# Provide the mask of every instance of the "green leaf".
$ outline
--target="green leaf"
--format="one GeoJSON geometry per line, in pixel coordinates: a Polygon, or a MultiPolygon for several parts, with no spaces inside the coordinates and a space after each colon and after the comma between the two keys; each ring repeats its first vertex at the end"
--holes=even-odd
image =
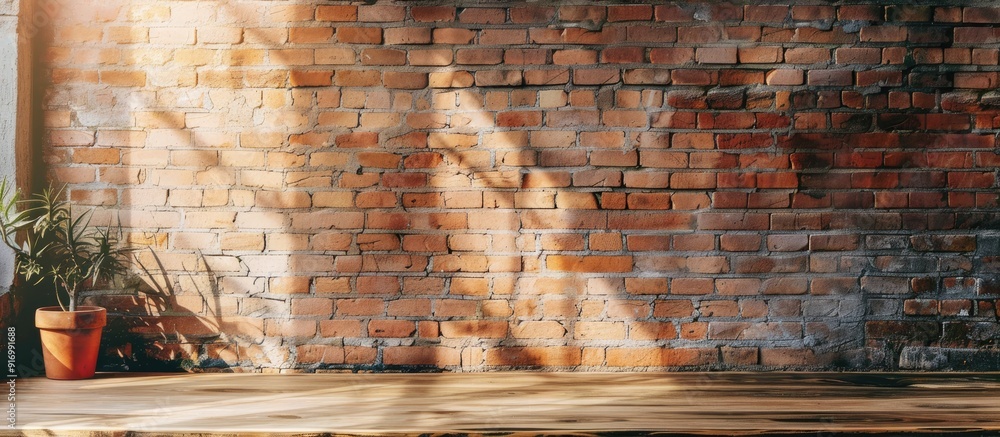
{"type": "Polygon", "coordinates": [[[111,280],[128,270],[124,259],[129,250],[121,246],[110,225],[105,228],[91,228],[93,209],[74,217],[70,201],[63,200],[64,187],[57,190],[49,188],[22,201],[19,194],[11,190],[10,185],[5,179],[0,184],[0,239],[15,251],[15,271],[28,282],[37,284],[51,279],[57,287],[57,297],[62,301],[60,294],[68,294],[71,305],[75,300],[75,294],[86,281],[93,283],[103,280],[111,280]],[[20,242],[16,239],[23,236],[20,242]]]}

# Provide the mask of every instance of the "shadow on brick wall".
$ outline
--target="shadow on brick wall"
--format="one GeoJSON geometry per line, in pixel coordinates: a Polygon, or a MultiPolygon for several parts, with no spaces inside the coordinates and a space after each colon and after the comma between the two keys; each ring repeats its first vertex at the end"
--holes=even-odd
{"type": "MultiPolygon", "coordinates": [[[[953,48],[935,35],[954,25],[921,18],[939,8],[860,5],[748,5],[722,4],[453,6],[282,2],[110,2],[64,5],[48,55],[52,85],[47,93],[48,161],[51,178],[69,183],[74,201],[108,208],[106,220],[121,220],[136,245],[153,247],[139,258],[171,297],[137,314],[118,312],[128,329],[150,339],[155,353],[188,361],[197,369],[285,371],[556,369],[608,370],[649,369],[896,368],[902,355],[918,357],[926,351],[906,347],[989,348],[988,333],[996,324],[995,298],[982,297],[992,259],[983,246],[995,232],[995,163],[986,153],[994,127],[973,128],[974,115],[949,108],[938,87],[908,76],[924,51],[953,48]],[[904,94],[908,107],[891,107],[904,94]]],[[[978,76],[963,76],[962,89],[978,86],[978,76]]]]}

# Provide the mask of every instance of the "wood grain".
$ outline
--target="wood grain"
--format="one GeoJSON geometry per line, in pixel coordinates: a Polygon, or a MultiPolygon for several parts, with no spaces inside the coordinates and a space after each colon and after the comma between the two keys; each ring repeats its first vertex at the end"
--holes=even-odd
{"type": "Polygon", "coordinates": [[[66,435],[121,431],[152,435],[163,433],[236,433],[289,434],[331,433],[352,435],[508,433],[534,435],[629,433],[634,434],[757,435],[795,433],[923,433],[930,435],[951,432],[997,434],[1000,430],[1000,374],[758,373],[483,373],[467,374],[101,374],[96,379],[83,381],[54,381],[38,378],[18,381],[18,425],[27,435],[66,435]]]}

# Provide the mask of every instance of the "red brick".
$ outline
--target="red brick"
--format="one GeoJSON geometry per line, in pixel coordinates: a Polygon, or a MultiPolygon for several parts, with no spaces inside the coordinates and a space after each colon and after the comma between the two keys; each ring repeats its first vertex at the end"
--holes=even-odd
{"type": "Polygon", "coordinates": [[[863,48],[848,47],[844,48],[839,48],[834,51],[837,64],[874,64],[876,65],[881,63],[881,50],[876,48],[863,48]]]}
{"type": "Polygon", "coordinates": [[[620,322],[577,322],[574,326],[574,338],[581,340],[623,340],[626,336],[626,328],[624,323],[620,322]]]}
{"type": "Polygon", "coordinates": [[[992,72],[988,73],[985,72],[981,73],[955,73],[954,83],[956,88],[981,89],[988,89],[995,88],[998,83],[998,77],[996,72],[992,72]]]}
{"type": "Polygon", "coordinates": [[[1000,8],[994,7],[965,7],[963,10],[963,21],[969,23],[1000,23],[1000,8]]]}
{"type": "Polygon", "coordinates": [[[364,27],[341,27],[336,29],[336,36],[337,40],[343,43],[364,44],[382,44],[382,29],[378,28],[364,27]]]}
{"type": "Polygon", "coordinates": [[[954,44],[994,44],[1000,42],[1000,31],[991,27],[956,27],[954,30],[954,44]]]}
{"type": "Polygon", "coordinates": [[[581,348],[568,346],[549,346],[547,347],[502,347],[488,349],[486,355],[486,364],[521,367],[569,367],[581,365],[582,353],[581,348]]]}
{"type": "Polygon", "coordinates": [[[902,42],[907,40],[907,28],[903,27],[883,25],[884,26],[872,26],[862,27],[860,31],[860,42],[902,42]]]}
{"type": "Polygon", "coordinates": [[[807,293],[809,285],[807,278],[800,278],[789,277],[785,278],[774,278],[764,281],[762,285],[762,293],[766,295],[773,295],[777,294],[784,295],[798,295],[807,293]]]}
{"type": "Polygon", "coordinates": [[[574,71],[573,78],[573,83],[577,85],[603,85],[616,83],[621,80],[621,74],[620,70],[603,68],[601,69],[579,69],[574,71]]]}
{"type": "Polygon", "coordinates": [[[633,193],[628,195],[627,199],[628,209],[670,209],[670,193],[633,193]]]}
{"type": "Polygon", "coordinates": [[[766,84],[776,86],[800,85],[804,83],[804,75],[802,70],[788,69],[781,69],[777,70],[773,70],[766,75],[766,84]]]}
{"type": "Polygon", "coordinates": [[[402,50],[390,49],[365,49],[361,51],[361,61],[362,65],[404,65],[406,62],[406,52],[402,50]]]}
{"type": "Polygon", "coordinates": [[[429,44],[431,41],[431,28],[390,28],[383,31],[384,43],[393,45],[400,44],[429,44]]]}
{"type": "Polygon", "coordinates": [[[380,5],[362,5],[358,7],[358,21],[365,22],[393,22],[402,21],[406,15],[406,8],[402,6],[380,5]]]}
{"type": "Polygon", "coordinates": [[[518,45],[525,44],[527,40],[527,32],[521,29],[487,29],[480,32],[479,44],[484,45],[518,45]]]}
{"type": "Polygon", "coordinates": [[[316,19],[319,21],[330,21],[345,22],[356,21],[358,17],[357,12],[357,7],[344,5],[343,6],[329,5],[321,5],[316,8],[316,19]]]}
{"type": "Polygon", "coordinates": [[[711,71],[687,69],[672,70],[671,77],[672,82],[677,85],[697,85],[701,86],[706,85],[712,85],[718,81],[718,74],[711,71]]]}
{"type": "Polygon", "coordinates": [[[472,30],[456,28],[434,28],[432,35],[433,44],[470,44],[476,35],[476,32],[472,30]]]}
{"type": "Polygon", "coordinates": [[[290,73],[289,79],[291,87],[315,87],[328,86],[332,85],[332,81],[333,73],[330,71],[314,71],[292,70],[290,73]]]}
{"type": "Polygon", "coordinates": [[[568,69],[557,69],[553,70],[532,70],[524,72],[525,83],[529,85],[548,85],[565,84],[569,82],[571,76],[568,69]]]}
{"type": "Polygon", "coordinates": [[[383,82],[386,88],[395,89],[401,89],[414,90],[423,89],[427,87],[429,83],[429,78],[426,73],[414,72],[396,72],[388,71],[384,73],[383,82]]]}
{"type": "Polygon", "coordinates": [[[660,5],[654,7],[654,17],[656,21],[677,22],[686,22],[691,21],[694,17],[694,10],[690,8],[684,8],[680,5],[673,4],[675,5],[660,5]]]}
{"type": "Polygon", "coordinates": [[[452,348],[437,346],[393,346],[387,347],[383,350],[383,362],[388,365],[431,366],[439,367],[456,366],[461,363],[461,355],[460,351],[452,348]]]}
{"type": "Polygon", "coordinates": [[[986,189],[994,186],[996,182],[996,178],[994,174],[989,172],[953,172],[948,174],[948,186],[952,188],[975,188],[986,189]]]}
{"type": "Polygon", "coordinates": [[[809,349],[799,350],[788,348],[760,348],[760,365],[769,366],[800,367],[814,365],[818,362],[815,352],[809,349]]]}
{"type": "Polygon", "coordinates": [[[854,82],[854,72],[847,70],[809,70],[808,81],[806,82],[810,85],[819,86],[851,86],[854,82]]]}
{"type": "Polygon", "coordinates": [[[476,7],[463,9],[459,15],[459,21],[463,23],[486,24],[502,24],[506,19],[506,10],[499,8],[491,8],[476,7]]]}
{"type": "Polygon", "coordinates": [[[650,62],[657,64],[662,64],[681,65],[693,61],[695,57],[695,50],[691,48],[655,48],[650,50],[650,62]]]}
{"type": "Polygon", "coordinates": [[[547,266],[554,271],[583,272],[627,272],[632,271],[633,265],[633,260],[631,256],[588,256],[548,255],[546,262],[547,266]]]}
{"type": "Polygon", "coordinates": [[[385,310],[385,301],[378,299],[363,298],[359,299],[337,299],[335,302],[335,314],[342,316],[371,316],[383,314],[385,310]]]}
{"type": "Polygon", "coordinates": [[[856,73],[856,85],[862,87],[875,85],[882,86],[898,86],[902,85],[902,73],[897,71],[872,71],[860,71],[856,73]]]}
{"type": "Polygon", "coordinates": [[[933,13],[933,20],[936,22],[957,23],[962,21],[962,7],[935,7],[933,13]]]}
{"type": "Polygon", "coordinates": [[[711,44],[720,42],[723,38],[723,27],[716,24],[714,25],[706,25],[686,27],[682,27],[678,28],[678,36],[677,41],[681,43],[690,44],[711,44]]]}
{"type": "Polygon", "coordinates": [[[744,22],[770,23],[783,23],[789,16],[790,6],[782,5],[749,5],[744,7],[744,22]]]}
{"type": "Polygon", "coordinates": [[[859,4],[861,5],[847,5],[841,6],[838,10],[838,19],[843,20],[872,21],[878,21],[884,19],[884,7],[873,5],[859,4]]]}
{"type": "Polygon", "coordinates": [[[632,25],[627,28],[627,41],[631,42],[650,43],[666,43],[675,42],[677,37],[676,29],[672,28],[637,25],[632,25]]]}
{"type": "Polygon", "coordinates": [[[965,300],[958,300],[951,299],[947,300],[943,300],[939,301],[939,313],[944,316],[970,316],[973,312],[973,301],[965,300]]]}
{"type": "Polygon", "coordinates": [[[653,15],[653,7],[650,5],[619,5],[608,7],[607,15],[608,21],[612,22],[631,21],[641,21],[650,20],[653,15]]]}
{"type": "Polygon", "coordinates": [[[556,9],[552,7],[542,6],[519,6],[510,8],[510,15],[512,23],[539,23],[547,23],[555,17],[556,13],[556,9]]]}
{"type": "Polygon", "coordinates": [[[475,75],[475,82],[476,86],[520,86],[523,82],[523,77],[522,72],[514,70],[491,70],[487,71],[478,71],[475,75]]]}
{"type": "Polygon", "coordinates": [[[543,65],[548,63],[548,51],[544,49],[507,49],[504,53],[504,64],[530,65],[543,65]]]}
{"type": "Polygon", "coordinates": [[[704,278],[677,278],[670,281],[670,294],[675,295],[709,295],[713,293],[714,289],[714,284],[712,279],[704,278]]]}
{"type": "Polygon", "coordinates": [[[405,338],[413,336],[416,331],[416,323],[412,321],[402,320],[373,320],[368,323],[368,336],[375,338],[383,337],[388,338],[405,338]]]}
{"type": "Polygon", "coordinates": [[[514,338],[537,339],[541,338],[552,339],[563,338],[567,331],[563,325],[555,321],[525,321],[511,327],[511,334],[514,338]]]}
{"type": "Polygon", "coordinates": [[[735,64],[737,61],[737,49],[734,47],[719,47],[715,48],[698,48],[696,51],[696,59],[698,63],[709,64],[735,64]]]}
{"type": "Polygon", "coordinates": [[[569,27],[561,32],[561,38],[563,43],[578,44],[585,44],[608,45],[620,43],[625,41],[626,32],[624,28],[618,27],[604,27],[600,32],[593,32],[586,29],[569,27]]]}
{"type": "Polygon", "coordinates": [[[446,321],[440,323],[441,335],[446,338],[463,338],[467,337],[480,338],[506,338],[508,334],[508,323],[505,321],[446,321]]]}
{"type": "Polygon", "coordinates": [[[454,21],[456,14],[456,10],[454,7],[444,6],[414,6],[410,8],[410,15],[415,21],[422,22],[431,22],[454,21]]]}
{"type": "Polygon", "coordinates": [[[502,63],[503,59],[503,49],[459,49],[456,54],[456,63],[467,65],[494,65],[502,63]]]}
{"type": "Polygon", "coordinates": [[[703,214],[698,217],[698,228],[705,230],[763,230],[768,229],[769,224],[768,215],[756,213],[742,214],[714,213],[712,214],[703,214]]]}
{"type": "Polygon", "coordinates": [[[918,316],[937,315],[939,308],[938,300],[918,299],[908,299],[904,301],[904,314],[911,316],[918,316]]]}
{"type": "Polygon", "coordinates": [[[791,8],[791,15],[793,20],[802,21],[808,21],[831,20],[835,19],[836,11],[835,7],[829,6],[816,6],[796,5],[791,8]]]}
{"type": "Polygon", "coordinates": [[[715,175],[711,173],[673,173],[670,178],[670,187],[673,189],[708,189],[715,188],[717,179],[715,175]]]}
{"type": "Polygon", "coordinates": [[[644,61],[645,53],[645,49],[641,47],[617,47],[613,48],[608,48],[601,51],[601,61],[604,63],[640,63],[644,61]]]}
{"type": "Polygon", "coordinates": [[[739,62],[744,64],[749,63],[780,63],[783,59],[783,50],[779,47],[741,47],[738,51],[739,62]]]}
{"type": "Polygon", "coordinates": [[[809,64],[826,63],[831,60],[830,51],[824,48],[798,47],[786,49],[784,55],[784,59],[786,63],[795,64],[809,64]]]}
{"type": "Polygon", "coordinates": [[[717,353],[714,349],[685,349],[643,348],[610,348],[607,352],[607,364],[612,367],[671,367],[702,366],[714,363],[718,360],[717,353]]]}

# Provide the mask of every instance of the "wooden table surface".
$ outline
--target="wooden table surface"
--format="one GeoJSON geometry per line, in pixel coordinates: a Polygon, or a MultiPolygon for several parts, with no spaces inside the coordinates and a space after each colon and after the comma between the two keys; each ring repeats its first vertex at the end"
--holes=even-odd
{"type": "Polygon", "coordinates": [[[1000,374],[767,373],[522,373],[394,374],[104,374],[86,381],[55,381],[39,378],[17,381],[17,427],[26,435],[96,435],[110,431],[155,435],[166,433],[206,433],[211,434],[256,433],[261,435],[326,433],[354,435],[511,433],[528,435],[611,434],[753,435],[795,433],[926,433],[960,432],[975,435],[1000,433],[1000,374]]]}

